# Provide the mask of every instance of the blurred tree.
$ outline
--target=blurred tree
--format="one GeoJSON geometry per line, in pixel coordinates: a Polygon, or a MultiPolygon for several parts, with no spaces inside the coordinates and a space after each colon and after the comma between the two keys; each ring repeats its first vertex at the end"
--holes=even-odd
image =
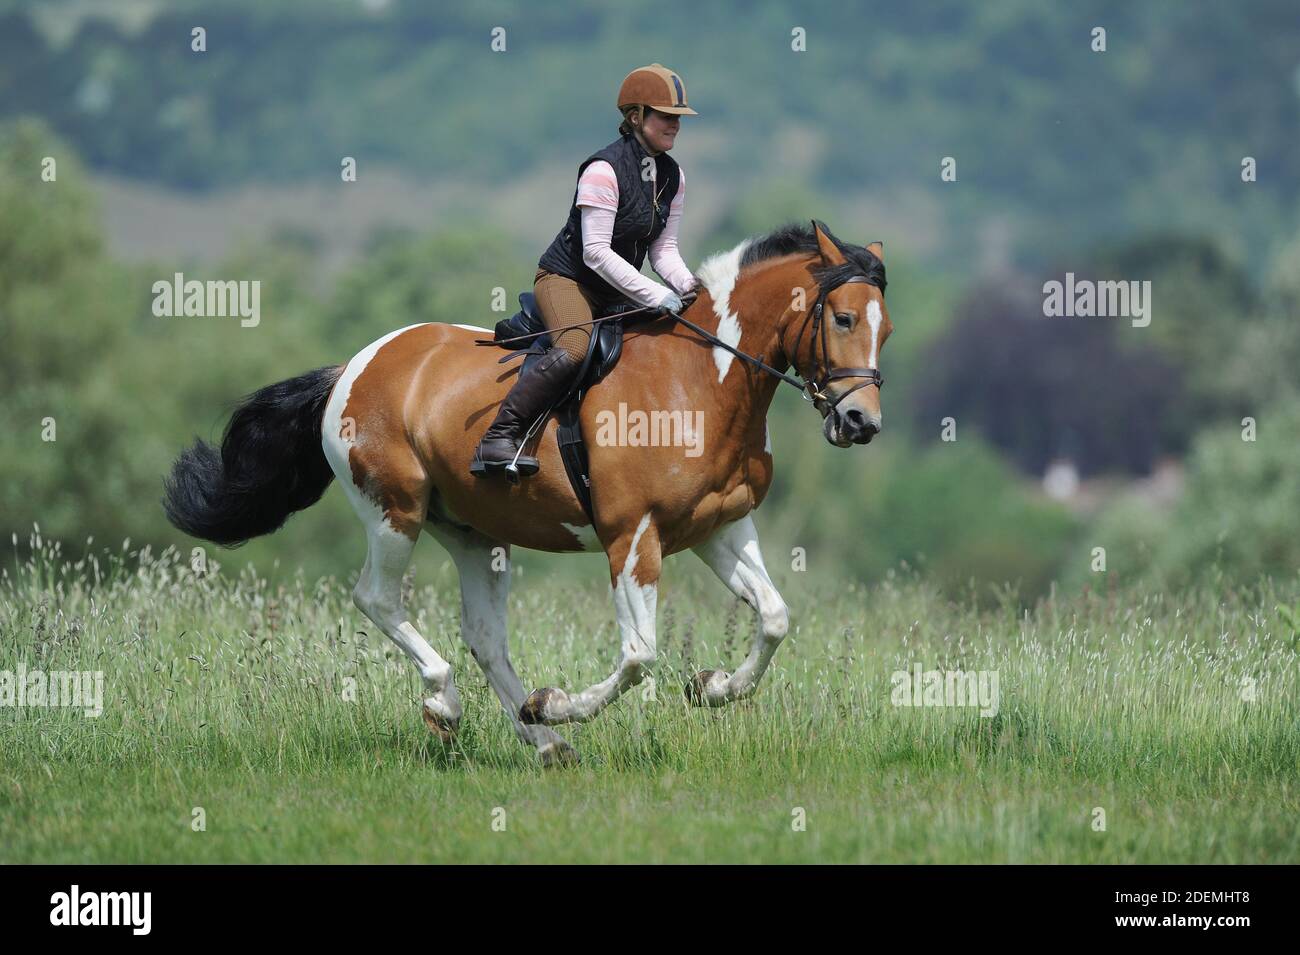
{"type": "Polygon", "coordinates": [[[97,205],[86,181],[85,170],[67,143],[55,137],[43,121],[23,118],[0,126],[0,167],[4,174],[0,181],[0,219],[5,225],[0,231],[0,306],[11,298],[19,286],[40,285],[53,286],[98,260],[102,251],[97,205]],[[42,176],[46,159],[53,159],[57,180],[47,183],[42,176]]]}
{"type": "Polygon", "coordinates": [[[1249,408],[1250,378],[1224,374],[1247,340],[1257,333],[1261,322],[1261,305],[1253,277],[1224,253],[1217,241],[1203,237],[1163,233],[1100,246],[1084,257],[1089,261],[1088,278],[1151,281],[1151,323],[1148,327],[1122,330],[1121,343],[1158,350],[1179,372],[1183,387],[1176,405],[1167,406],[1173,411],[1161,423],[1161,432],[1168,448],[1184,449],[1199,428],[1227,419],[1238,418],[1249,408]]]}
{"type": "Polygon", "coordinates": [[[747,237],[764,234],[785,222],[807,224],[813,217],[823,220],[833,232],[843,240],[857,244],[866,244],[874,239],[853,235],[854,224],[835,220],[836,204],[802,183],[785,179],[775,179],[761,182],[747,188],[731,202],[706,239],[704,247],[713,251],[730,249],[747,237]]]}
{"type": "Polygon", "coordinates": [[[371,237],[366,260],[347,273],[339,282],[323,317],[330,338],[355,350],[391,330],[418,322],[441,321],[489,327],[517,310],[517,293],[531,290],[537,262],[525,258],[508,236],[476,226],[447,223],[436,235],[416,235],[401,231],[385,231],[371,237]],[[503,311],[492,310],[500,288],[503,311]]]}
{"type": "Polygon", "coordinates": [[[1161,426],[1167,412],[1179,404],[1179,379],[1170,363],[1149,347],[1119,345],[1116,324],[1123,318],[1044,318],[1042,294],[1020,279],[1006,277],[987,281],[969,292],[955,311],[954,323],[929,352],[918,400],[916,432],[925,440],[938,439],[942,418],[954,417],[959,434],[970,427],[1029,473],[1041,476],[1049,462],[1060,456],[1073,460],[1082,475],[1117,470],[1146,474],[1160,454],[1177,449],[1161,444],[1161,426]]]}

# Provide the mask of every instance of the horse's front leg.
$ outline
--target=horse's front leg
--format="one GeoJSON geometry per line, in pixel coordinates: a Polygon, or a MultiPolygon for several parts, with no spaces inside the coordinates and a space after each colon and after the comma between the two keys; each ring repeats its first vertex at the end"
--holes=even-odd
{"type": "Polygon", "coordinates": [[[545,688],[534,691],[519,710],[521,722],[548,725],[589,720],[629,688],[641,682],[656,653],[655,615],[662,556],[658,535],[648,512],[634,529],[607,548],[616,616],[621,635],[621,653],[616,669],[607,679],[573,695],[557,688],[545,688]]]}
{"type": "Polygon", "coordinates": [[[748,656],[734,674],[718,670],[706,670],[696,674],[685,688],[687,698],[696,705],[720,706],[746,696],[754,690],[787,632],[789,623],[788,608],[769,577],[763,562],[756,530],[751,516],[747,515],[723,529],[694,551],[732,591],[756,611],[759,624],[758,633],[748,656]]]}

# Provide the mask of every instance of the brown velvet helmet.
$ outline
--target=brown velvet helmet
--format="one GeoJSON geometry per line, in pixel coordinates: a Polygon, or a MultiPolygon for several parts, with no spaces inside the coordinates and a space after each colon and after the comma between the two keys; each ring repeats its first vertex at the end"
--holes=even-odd
{"type": "Polygon", "coordinates": [[[619,91],[618,104],[619,109],[629,105],[646,105],[661,113],[698,115],[687,103],[685,85],[678,74],[658,63],[632,70],[623,81],[619,91]]]}

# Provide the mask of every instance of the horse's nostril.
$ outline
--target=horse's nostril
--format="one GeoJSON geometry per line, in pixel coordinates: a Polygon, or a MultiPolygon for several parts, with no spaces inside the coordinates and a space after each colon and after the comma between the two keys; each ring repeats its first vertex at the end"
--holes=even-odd
{"type": "Polygon", "coordinates": [[[860,409],[854,408],[845,412],[844,419],[849,430],[872,435],[879,433],[880,429],[880,424],[878,420],[870,417],[860,409]]]}

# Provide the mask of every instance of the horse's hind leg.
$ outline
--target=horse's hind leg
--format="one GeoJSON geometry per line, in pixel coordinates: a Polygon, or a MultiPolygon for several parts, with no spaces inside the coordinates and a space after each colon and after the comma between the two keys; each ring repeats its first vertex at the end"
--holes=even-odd
{"type": "Polygon", "coordinates": [[[632,533],[621,538],[608,548],[616,614],[622,638],[620,659],[613,674],[605,680],[577,694],[569,695],[563,689],[547,688],[534,691],[520,709],[520,719],[527,723],[556,724],[589,720],[620,696],[626,689],[641,682],[656,653],[655,611],[662,556],[657,531],[652,525],[650,514],[646,514],[632,533]]]}
{"type": "Polygon", "coordinates": [[[402,581],[417,541],[382,519],[367,521],[368,555],[364,569],[354,591],[354,603],[371,620],[416,664],[428,694],[423,704],[424,720],[431,730],[445,741],[450,741],[457,733],[462,711],[450,664],[433,649],[411,622],[401,597],[402,581]]]}
{"type": "Polygon", "coordinates": [[[747,515],[723,529],[694,551],[732,591],[757,612],[759,631],[748,656],[734,674],[713,670],[697,673],[686,686],[686,695],[691,702],[700,705],[719,706],[745,696],[754,690],[788,630],[789,620],[787,607],[768,575],[763,562],[756,530],[751,516],[747,515]]]}
{"type": "Polygon", "coordinates": [[[498,543],[473,530],[462,530],[447,524],[426,524],[426,529],[449,552],[458,570],[462,600],[461,635],[500,700],[520,740],[536,747],[544,766],[577,761],[576,753],[566,740],[549,727],[523,724],[517,717],[526,695],[510,660],[507,631],[507,603],[511,577],[508,546],[498,543]]]}
{"type": "Polygon", "coordinates": [[[446,742],[457,732],[462,711],[450,664],[437,654],[412,623],[402,601],[402,582],[426,516],[431,483],[425,467],[413,448],[396,412],[381,409],[399,407],[406,383],[400,376],[377,375],[366,378],[370,363],[397,331],[366,348],[347,365],[327,403],[321,425],[322,450],[342,489],[366,529],[368,554],[353,595],[355,605],[416,664],[427,691],[423,709],[426,725],[446,742]]]}
{"type": "Polygon", "coordinates": [[[411,623],[401,596],[403,577],[409,565],[425,512],[425,491],[415,488],[401,499],[408,502],[405,508],[393,507],[386,511],[363,494],[352,482],[352,474],[336,461],[348,461],[345,453],[330,460],[347,496],[366,529],[368,551],[364,566],[353,592],[354,604],[416,664],[428,694],[423,705],[424,720],[431,730],[445,741],[450,741],[457,731],[462,711],[450,664],[437,653],[411,623]]]}

